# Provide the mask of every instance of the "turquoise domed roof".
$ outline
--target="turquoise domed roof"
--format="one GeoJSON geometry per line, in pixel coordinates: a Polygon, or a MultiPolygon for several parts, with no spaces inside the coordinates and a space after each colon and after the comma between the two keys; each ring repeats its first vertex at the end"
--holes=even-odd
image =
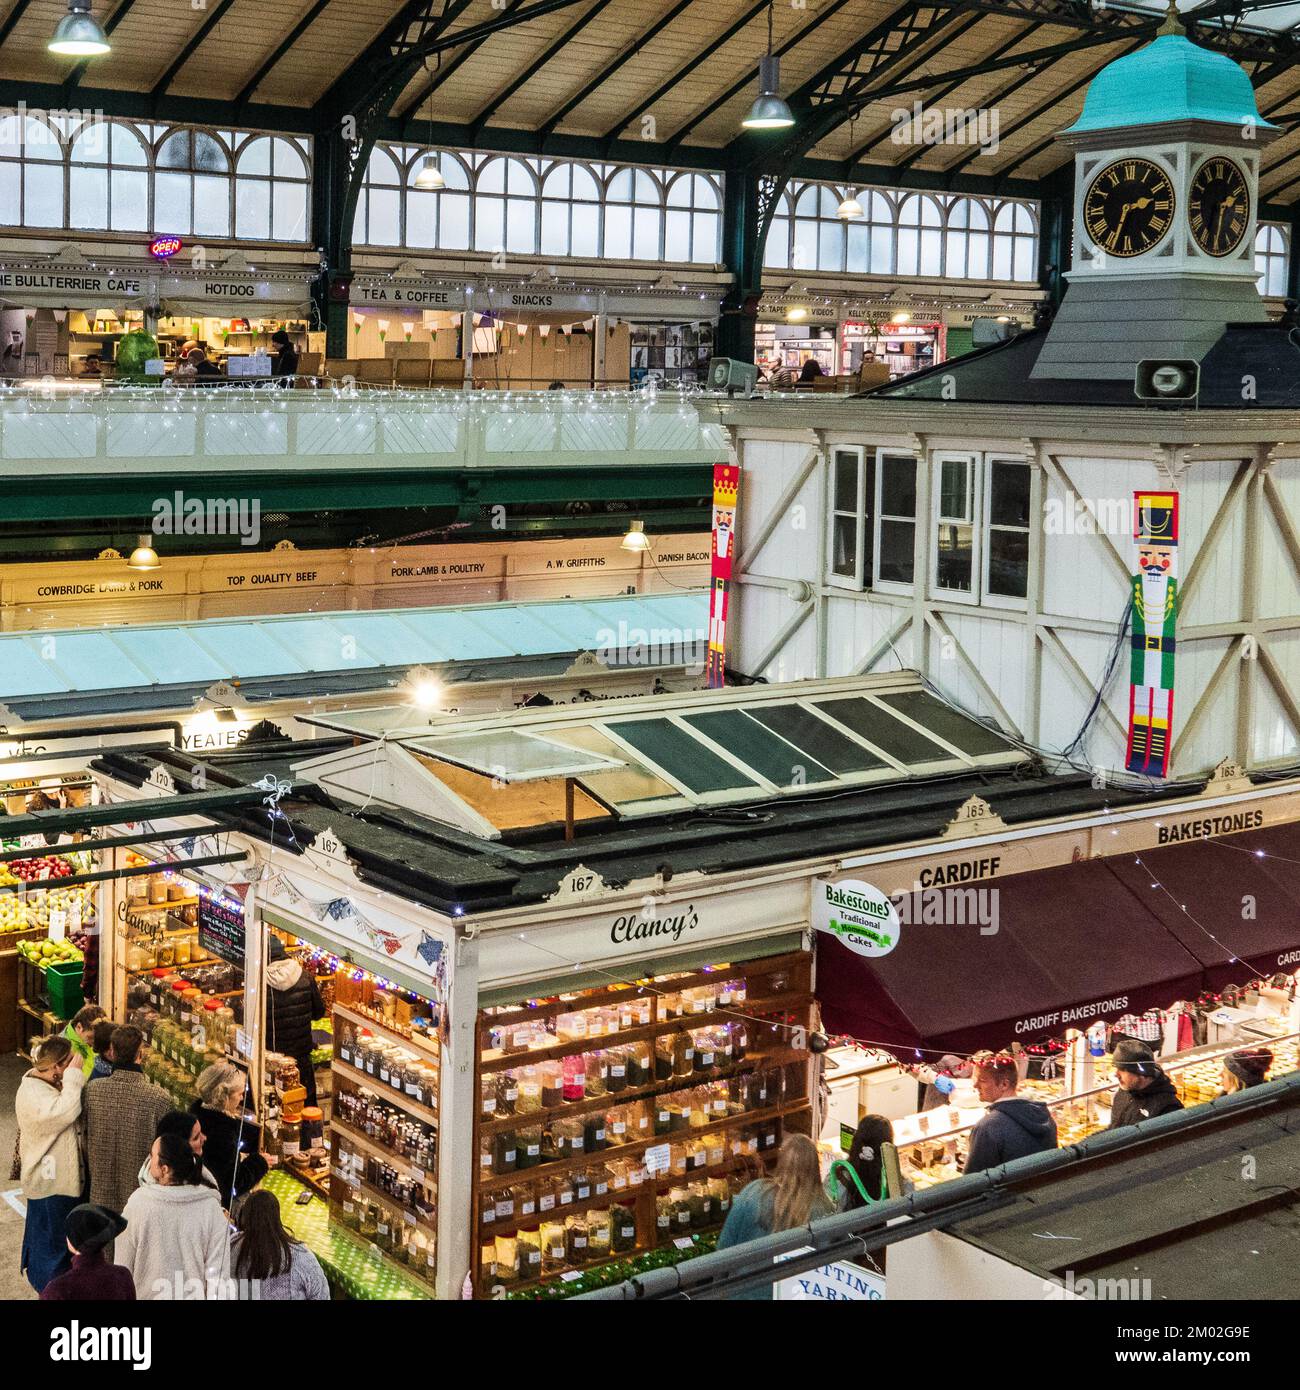
{"type": "Polygon", "coordinates": [[[1152,43],[1107,65],[1090,83],[1080,119],[1064,133],[1075,134],[1132,126],[1197,119],[1241,126],[1248,122],[1267,129],[1275,128],[1259,115],[1254,90],[1244,69],[1227,56],[1196,45],[1181,32],[1160,34],[1152,43]]]}

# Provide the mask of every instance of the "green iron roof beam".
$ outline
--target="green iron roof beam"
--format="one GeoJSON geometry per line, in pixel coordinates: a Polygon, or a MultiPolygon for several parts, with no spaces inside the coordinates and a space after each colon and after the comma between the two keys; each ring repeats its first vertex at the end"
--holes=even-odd
{"type": "Polygon", "coordinates": [[[25,813],[3,817],[4,838],[33,834],[68,833],[91,829],[97,826],[121,826],[153,820],[228,811],[256,805],[264,801],[266,794],[262,788],[245,786],[217,791],[187,793],[154,799],[25,813]]]}

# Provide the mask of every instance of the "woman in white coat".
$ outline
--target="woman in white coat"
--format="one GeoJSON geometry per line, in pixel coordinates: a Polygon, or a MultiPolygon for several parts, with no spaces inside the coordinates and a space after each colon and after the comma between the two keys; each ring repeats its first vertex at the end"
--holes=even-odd
{"type": "Polygon", "coordinates": [[[78,1137],[78,1123],[82,1110],[82,1091],[86,1077],[67,1038],[53,1037],[38,1041],[33,1052],[34,1067],[20,1081],[15,1104],[22,1188],[26,1209],[21,1265],[34,1289],[40,1293],[48,1282],[71,1267],[63,1225],[69,1212],[81,1202],[84,1177],[78,1137]]]}
{"type": "Polygon", "coordinates": [[[164,1134],[155,1140],[150,1153],[150,1185],[138,1187],[128,1200],[123,1214],[129,1225],[116,1242],[114,1260],[131,1271],[139,1300],[197,1300],[230,1298],[230,1226],[215,1189],[204,1181],[202,1165],[185,1139],[175,1134],[164,1134]]]}

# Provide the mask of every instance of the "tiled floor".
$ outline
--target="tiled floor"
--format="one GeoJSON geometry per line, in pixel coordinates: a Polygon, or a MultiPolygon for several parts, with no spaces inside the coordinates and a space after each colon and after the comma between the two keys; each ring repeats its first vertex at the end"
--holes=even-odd
{"type": "Polygon", "coordinates": [[[18,1084],[29,1064],[24,1059],[11,1054],[0,1057],[0,1188],[0,1300],[34,1300],[36,1295],[19,1270],[23,1225],[21,1192],[8,1177],[15,1136],[14,1100],[18,1084]]]}

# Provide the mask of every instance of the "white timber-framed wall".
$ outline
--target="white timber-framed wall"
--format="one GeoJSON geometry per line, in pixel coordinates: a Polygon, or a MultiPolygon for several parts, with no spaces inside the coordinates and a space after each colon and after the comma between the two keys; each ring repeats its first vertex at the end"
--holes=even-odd
{"type": "MultiPolygon", "coordinates": [[[[1199,777],[1227,758],[1245,767],[1281,766],[1300,758],[1300,413],[1279,411],[1177,413],[1147,409],[811,400],[711,403],[702,410],[726,425],[742,471],[735,582],[727,633],[729,669],[773,682],[916,668],[946,697],[1050,754],[1070,748],[1089,713],[1118,637],[1136,565],[1130,505],[1136,488],[1171,487],[1180,495],[1179,589],[1172,777],[1199,777]],[[834,529],[848,489],[835,496],[836,455],[859,450],[867,457],[905,456],[916,462],[912,583],[880,577],[880,544],[874,546],[875,566],[847,566],[834,529]],[[994,461],[1023,464],[1028,520],[1022,598],[987,592],[991,522],[988,471],[994,461]],[[971,459],[973,554],[971,590],[955,593],[939,586],[936,512],[943,460],[971,459]]],[[[1104,770],[1123,769],[1129,693],[1129,647],[1125,640],[1104,697],[1070,761],[1104,770]]],[[[879,508],[858,489],[864,533],[878,539],[879,508]]]]}

